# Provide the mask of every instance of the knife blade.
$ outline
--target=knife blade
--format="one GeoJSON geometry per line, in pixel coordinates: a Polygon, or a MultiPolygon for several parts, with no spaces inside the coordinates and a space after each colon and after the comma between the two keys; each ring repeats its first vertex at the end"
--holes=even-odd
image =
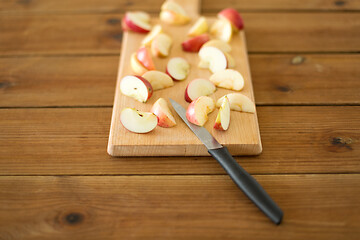
{"type": "Polygon", "coordinates": [[[228,174],[234,182],[251,201],[272,221],[277,225],[281,223],[283,216],[283,212],[280,208],[271,198],[259,183],[247,172],[241,167],[228,151],[226,147],[223,146],[203,127],[198,126],[189,122],[186,117],[186,110],[182,106],[172,99],[169,99],[173,107],[177,113],[186,124],[195,134],[206,147],[213,158],[215,158],[228,174]]]}

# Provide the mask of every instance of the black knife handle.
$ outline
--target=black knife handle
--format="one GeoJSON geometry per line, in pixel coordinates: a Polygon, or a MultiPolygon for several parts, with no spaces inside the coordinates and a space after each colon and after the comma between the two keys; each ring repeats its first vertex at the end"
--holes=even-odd
{"type": "Polygon", "coordinates": [[[207,151],[218,161],[225,170],[236,184],[251,201],[267,216],[276,224],[280,224],[283,216],[283,212],[275,202],[271,198],[257,181],[239,165],[229,152],[226,147],[221,148],[207,151]]]}

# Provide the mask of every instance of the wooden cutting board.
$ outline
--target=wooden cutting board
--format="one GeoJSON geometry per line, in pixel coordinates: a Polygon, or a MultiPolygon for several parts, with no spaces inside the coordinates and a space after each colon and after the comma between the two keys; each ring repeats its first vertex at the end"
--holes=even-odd
{"type": "MultiPolygon", "coordinates": [[[[164,27],[164,32],[172,36],[174,43],[169,57],[162,59],[153,57],[157,70],[165,71],[166,65],[168,61],[171,57],[184,57],[191,65],[191,69],[190,74],[185,81],[175,82],[174,86],[169,88],[155,91],[147,103],[141,103],[129,97],[122,95],[119,86],[120,81],[124,76],[133,74],[130,64],[130,57],[140,46],[141,41],[146,35],[130,32],[124,32],[113,110],[111,126],[108,145],[108,153],[113,156],[209,156],[207,150],[204,146],[180,118],[172,108],[177,124],[174,128],[166,128],[156,127],[152,132],[144,134],[138,134],[130,132],[123,127],[120,121],[120,113],[123,108],[130,107],[143,111],[150,111],[152,105],[158,98],[162,97],[168,100],[170,97],[179,103],[186,109],[188,105],[184,98],[185,89],[187,85],[191,80],[199,77],[208,79],[212,73],[209,70],[197,68],[199,58],[197,53],[187,53],[182,50],[181,46],[181,42],[187,38],[187,32],[199,16],[199,5],[200,1],[188,0],[178,1],[186,10],[192,18],[192,22],[184,26],[171,26],[161,22],[157,19],[152,20],[152,24],[160,23],[164,27]]],[[[217,108],[214,112],[209,115],[209,120],[204,126],[219,142],[227,147],[233,155],[256,155],[261,153],[262,149],[258,123],[257,114],[245,113],[231,111],[230,128],[226,131],[219,131],[212,128],[215,121],[218,110],[217,108]]],[[[245,88],[240,92],[247,96],[254,101],[254,97],[249,65],[244,30],[237,34],[235,34],[231,41],[232,50],[231,55],[235,58],[236,66],[234,69],[238,70],[243,76],[245,80],[245,88]]],[[[216,92],[211,96],[215,101],[222,96],[226,94],[234,91],[218,88],[216,92]]],[[[216,17],[212,18],[207,18],[210,24],[216,20],[216,17]]]]}

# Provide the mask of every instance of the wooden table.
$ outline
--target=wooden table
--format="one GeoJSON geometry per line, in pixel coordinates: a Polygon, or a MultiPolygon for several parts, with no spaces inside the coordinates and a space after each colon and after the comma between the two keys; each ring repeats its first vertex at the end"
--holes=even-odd
{"type": "Polygon", "coordinates": [[[0,239],[259,239],[360,239],[360,0],[293,1],[289,0],[258,1],[202,0],[203,15],[214,15],[220,10],[231,5],[239,10],[244,17],[263,148],[262,155],[255,157],[237,157],[238,162],[256,178],[283,209],[285,214],[282,225],[275,226],[239,191],[215,160],[209,157],[184,157],[112,158],[106,153],[117,67],[122,37],[121,18],[126,10],[143,10],[156,14],[163,0],[126,1],[122,0],[99,1],[71,0],[25,0],[11,1],[1,0],[0,8],[0,239]]]}

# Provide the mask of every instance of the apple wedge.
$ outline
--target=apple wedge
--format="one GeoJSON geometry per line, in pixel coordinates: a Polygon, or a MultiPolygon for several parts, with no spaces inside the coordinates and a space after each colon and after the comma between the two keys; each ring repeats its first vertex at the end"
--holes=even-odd
{"type": "Polygon", "coordinates": [[[139,11],[140,12],[128,12],[126,13],[122,22],[122,26],[124,31],[132,30],[132,31],[140,33],[148,33],[151,29],[150,21],[150,17],[147,13],[139,11]]]}
{"type": "Polygon", "coordinates": [[[206,79],[198,78],[193,80],[187,85],[185,92],[185,99],[186,101],[191,103],[192,101],[201,96],[206,96],[210,95],[216,91],[216,88],[214,84],[210,81],[206,79]]]}
{"type": "Polygon", "coordinates": [[[243,77],[238,71],[231,69],[226,69],[217,72],[210,76],[210,81],[213,82],[216,86],[227,89],[238,91],[242,90],[244,86],[244,81],[243,77]]]}
{"type": "Polygon", "coordinates": [[[215,47],[207,46],[209,47],[202,47],[199,52],[199,56],[201,61],[204,61],[209,63],[209,67],[210,71],[214,73],[225,69],[227,68],[227,59],[225,55],[222,51],[215,47]]]}
{"type": "Polygon", "coordinates": [[[163,32],[162,26],[158,24],[154,26],[151,30],[145,37],[142,41],[141,44],[145,46],[150,46],[151,44],[151,43],[157,35],[163,32]]]}
{"type": "Polygon", "coordinates": [[[140,63],[148,70],[155,70],[155,66],[153,61],[151,55],[150,51],[145,47],[140,47],[137,52],[136,55],[137,58],[140,63]]]}
{"type": "Polygon", "coordinates": [[[159,33],[153,40],[151,44],[151,51],[153,55],[153,56],[160,57],[167,57],[169,54],[172,43],[173,42],[170,36],[164,33],[159,33]]]}
{"type": "Polygon", "coordinates": [[[199,69],[200,68],[207,69],[209,68],[209,62],[205,60],[200,60],[198,64],[199,69]]]}
{"type": "Polygon", "coordinates": [[[158,117],[153,113],[149,112],[145,112],[139,111],[133,108],[125,108],[121,111],[120,116],[120,120],[123,126],[128,130],[135,133],[147,133],[153,130],[157,126],[158,122],[158,117]]]}
{"type": "Polygon", "coordinates": [[[207,32],[209,27],[205,17],[200,17],[190,29],[188,33],[188,36],[197,36],[207,32]]]}
{"type": "Polygon", "coordinates": [[[170,59],[167,65],[166,73],[173,79],[179,81],[185,80],[188,75],[190,71],[190,64],[183,58],[179,57],[175,57],[175,58],[170,59]]]}
{"type": "Polygon", "coordinates": [[[251,113],[255,113],[255,105],[253,101],[251,101],[251,99],[244,95],[240,93],[231,93],[224,96],[219,99],[218,100],[216,104],[217,107],[220,107],[224,98],[227,97],[229,101],[230,105],[230,109],[236,111],[246,112],[251,113]]]}
{"type": "Polygon", "coordinates": [[[243,19],[242,18],[240,14],[236,9],[230,8],[226,8],[218,13],[218,16],[219,18],[228,20],[232,25],[233,30],[236,31],[242,30],[244,27],[243,19]]]}
{"type": "Polygon", "coordinates": [[[155,114],[158,118],[158,126],[166,128],[172,127],[176,125],[176,122],[174,117],[165,99],[163,98],[159,98],[153,105],[151,109],[151,112],[155,114]]]}
{"type": "Polygon", "coordinates": [[[213,128],[219,130],[225,131],[228,129],[230,122],[230,105],[227,96],[224,96],[217,116],[213,128]]]}
{"type": "Polygon", "coordinates": [[[123,77],[120,83],[120,89],[122,93],[126,96],[132,97],[133,98],[138,101],[145,103],[152,95],[153,91],[152,87],[149,81],[148,81],[144,78],[140,76],[133,75],[130,75],[123,77]]]}
{"type": "Polygon", "coordinates": [[[154,91],[170,87],[174,85],[173,79],[167,74],[164,73],[156,70],[152,70],[145,73],[141,76],[144,78],[148,81],[149,81],[154,91]]]}
{"type": "Polygon", "coordinates": [[[213,99],[207,96],[201,96],[190,103],[187,109],[186,114],[188,121],[196,125],[201,126],[202,126],[207,122],[208,118],[208,114],[212,112],[213,111],[215,107],[215,103],[213,99]]]}
{"type": "Polygon", "coordinates": [[[225,57],[226,55],[227,63],[227,68],[234,68],[236,65],[235,60],[228,52],[224,52],[225,57]]]}
{"type": "Polygon", "coordinates": [[[229,43],[232,37],[232,27],[231,23],[227,20],[223,19],[219,19],[214,22],[210,29],[210,34],[211,34],[216,38],[229,43]]]}
{"type": "Polygon", "coordinates": [[[208,41],[210,40],[210,38],[208,34],[201,34],[203,35],[196,36],[187,40],[182,43],[182,47],[183,51],[190,52],[199,52],[200,48],[208,41]]]}
{"type": "Polygon", "coordinates": [[[203,47],[210,46],[215,47],[219,49],[223,52],[229,53],[232,49],[230,45],[226,42],[218,39],[215,39],[211,40],[207,42],[203,45],[203,47]]]}
{"type": "Polygon", "coordinates": [[[133,53],[130,58],[130,64],[132,69],[135,74],[142,75],[149,70],[147,69],[141,64],[137,58],[136,53],[133,53]]]}
{"type": "Polygon", "coordinates": [[[169,24],[180,25],[187,24],[191,19],[187,14],[185,10],[179,4],[174,1],[165,1],[163,5],[161,7],[160,17],[161,21],[162,21],[169,24]]]}

